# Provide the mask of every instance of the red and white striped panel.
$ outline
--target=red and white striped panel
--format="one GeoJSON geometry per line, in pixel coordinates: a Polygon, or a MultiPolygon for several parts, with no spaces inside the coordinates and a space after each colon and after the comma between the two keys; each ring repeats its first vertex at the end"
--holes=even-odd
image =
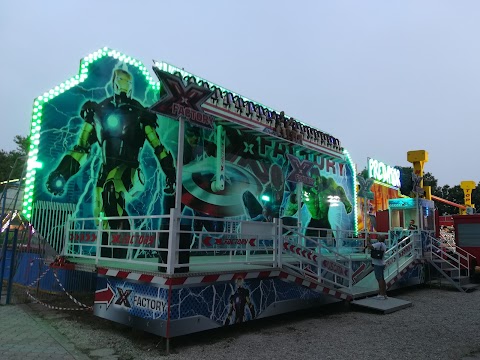
{"type": "Polygon", "coordinates": [[[250,279],[277,277],[279,276],[280,272],[279,270],[233,273],[223,274],[212,274],[200,276],[164,277],[119,270],[100,268],[98,270],[98,274],[106,276],[116,277],[122,279],[132,280],[160,285],[170,286],[174,286],[211,283],[218,282],[222,282],[236,280],[237,278],[250,279]]]}
{"type": "Polygon", "coordinates": [[[351,295],[346,294],[337,290],[328,288],[317,283],[301,277],[299,276],[293,275],[283,271],[280,274],[279,278],[285,281],[294,283],[308,288],[316,292],[320,292],[327,295],[333,296],[339,299],[347,300],[348,301],[352,300],[351,295]]]}
{"type": "Polygon", "coordinates": [[[398,274],[387,283],[387,289],[393,285],[393,284],[399,280],[410,270],[417,265],[422,263],[425,261],[421,260],[416,260],[418,261],[414,261],[405,268],[398,274]]]}
{"type": "Polygon", "coordinates": [[[316,292],[320,292],[324,294],[336,297],[336,298],[350,301],[353,298],[349,295],[333,289],[320,285],[317,283],[286,272],[278,270],[234,273],[224,274],[212,274],[200,276],[164,277],[119,270],[102,268],[98,268],[98,274],[106,276],[115,277],[121,279],[132,280],[159,285],[170,286],[179,286],[233,281],[239,278],[249,279],[273,278],[277,277],[284,281],[294,283],[298,285],[306,287],[316,292]]]}

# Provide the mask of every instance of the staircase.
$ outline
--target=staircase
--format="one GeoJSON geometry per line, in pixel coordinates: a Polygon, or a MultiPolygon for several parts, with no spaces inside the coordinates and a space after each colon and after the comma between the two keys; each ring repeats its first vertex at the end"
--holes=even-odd
{"type": "MultiPolygon", "coordinates": [[[[323,292],[331,292],[344,294],[347,299],[355,299],[378,293],[378,285],[371,266],[365,266],[364,270],[354,274],[352,270],[352,261],[359,261],[358,257],[354,259],[352,255],[358,256],[358,254],[341,254],[334,248],[324,245],[316,238],[307,237],[298,232],[298,228],[283,226],[283,231],[289,233],[283,237],[283,245],[280,264],[283,270],[290,275],[306,280],[306,284],[314,284],[323,287],[323,292]]],[[[386,251],[385,256],[385,278],[387,286],[391,286],[403,276],[407,270],[416,265],[421,259],[421,248],[420,234],[415,234],[406,238],[386,251]]],[[[363,261],[368,264],[371,260],[367,255],[363,261]]],[[[307,285],[312,288],[312,285],[307,285]]]]}
{"type": "Polygon", "coordinates": [[[331,289],[349,288],[352,284],[351,258],[346,255],[342,255],[332,248],[324,245],[317,239],[305,236],[297,231],[296,228],[288,227],[289,235],[283,236],[283,241],[282,258],[286,261],[281,261],[281,268],[288,273],[299,275],[304,278],[326,286],[331,289]],[[305,244],[309,244],[308,248],[305,244]]]}
{"type": "MultiPolygon", "coordinates": [[[[352,261],[363,261],[366,265],[371,260],[368,256],[362,260],[357,259],[359,254],[341,254],[335,248],[324,245],[321,239],[305,236],[295,227],[282,226],[283,235],[283,246],[278,256],[280,267],[287,274],[297,283],[309,287],[313,290],[323,292],[344,299],[354,300],[378,293],[378,285],[371,266],[363,266],[364,270],[352,272],[352,261]]],[[[432,285],[449,286],[463,292],[468,292],[476,289],[479,285],[470,283],[470,275],[472,263],[474,256],[460,248],[455,247],[453,252],[448,252],[453,248],[440,246],[441,240],[434,238],[426,232],[418,231],[403,239],[385,252],[385,279],[388,290],[411,269],[420,263],[429,262],[436,276],[427,283],[432,285]]]]}
{"type": "MultiPolygon", "coordinates": [[[[387,289],[393,285],[397,281],[402,278],[405,273],[419,262],[421,257],[420,255],[421,249],[420,241],[418,239],[417,241],[418,235],[411,235],[389,248],[385,253],[385,280],[387,284],[387,289]]],[[[378,283],[373,272],[372,268],[365,270],[369,272],[366,274],[348,290],[354,299],[364,297],[378,293],[378,283]]]]}
{"type": "Polygon", "coordinates": [[[458,291],[465,292],[469,292],[475,290],[479,285],[470,282],[471,276],[472,260],[476,258],[472,255],[459,247],[449,247],[450,252],[444,247],[441,246],[442,240],[431,237],[429,237],[430,245],[429,251],[425,253],[425,255],[433,271],[433,278],[432,273],[428,284],[442,287],[445,286],[457,289],[458,291]]]}

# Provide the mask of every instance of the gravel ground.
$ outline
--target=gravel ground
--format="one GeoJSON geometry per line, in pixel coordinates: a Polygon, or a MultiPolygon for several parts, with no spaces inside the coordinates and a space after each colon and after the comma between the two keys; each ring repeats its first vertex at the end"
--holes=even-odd
{"type": "Polygon", "coordinates": [[[343,304],[328,305],[323,308],[259,320],[239,326],[234,326],[172,339],[170,356],[165,354],[164,341],[156,336],[86,314],[59,312],[46,309],[36,304],[31,306],[38,310],[38,314],[74,343],[78,349],[93,359],[157,359],[163,357],[173,360],[180,359],[282,359],[445,359],[480,359],[480,291],[465,294],[453,291],[427,288],[411,288],[391,295],[413,302],[412,307],[387,315],[379,314],[343,304]]]}

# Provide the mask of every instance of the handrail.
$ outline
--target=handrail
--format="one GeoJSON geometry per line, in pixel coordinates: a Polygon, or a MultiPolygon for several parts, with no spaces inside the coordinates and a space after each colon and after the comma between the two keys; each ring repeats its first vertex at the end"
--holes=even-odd
{"type": "Polygon", "coordinates": [[[433,262],[433,255],[437,258],[442,260],[446,258],[452,261],[449,263],[456,268],[459,272],[460,277],[460,271],[463,269],[467,271],[467,275],[470,276],[471,268],[471,259],[476,259],[474,256],[463,249],[457,247],[456,250],[460,249],[460,252],[455,250],[457,257],[453,256],[446,251],[440,246],[435,245],[442,242],[438,239],[429,235],[430,244],[432,251],[430,251],[430,258],[433,262]],[[464,254],[460,253],[463,252],[464,254]]]}
{"type": "MultiPolygon", "coordinates": [[[[108,260],[114,261],[119,266],[136,266],[141,264],[163,269],[166,274],[174,274],[176,269],[194,265],[200,271],[206,271],[207,266],[228,266],[236,264],[257,265],[278,268],[294,269],[302,274],[328,286],[347,288],[353,288],[353,275],[352,264],[362,249],[368,237],[351,237],[354,233],[348,230],[314,229],[320,232],[324,230],[331,233],[333,238],[346,244],[345,240],[359,241],[351,244],[355,253],[342,253],[339,247],[327,246],[323,241],[329,237],[304,236],[305,227],[283,225],[282,219],[277,219],[272,223],[250,223],[248,228],[244,219],[228,219],[182,215],[172,209],[171,215],[69,218],[66,225],[65,255],[80,258],[92,258],[97,266],[104,264],[108,260]],[[128,219],[133,222],[145,224],[145,229],[109,229],[108,220],[128,219]],[[213,255],[208,264],[191,259],[180,263],[181,254],[186,252],[192,256],[213,255]],[[102,256],[102,249],[112,249],[110,253],[117,248],[127,250],[125,257],[117,258],[107,255],[102,256]],[[156,252],[158,260],[143,255],[150,252],[156,252]],[[185,245],[185,234],[189,234],[191,241],[190,247],[185,245]],[[194,220],[202,221],[202,229],[195,228],[194,220]],[[209,222],[219,222],[218,227],[208,228],[209,222]],[[294,251],[285,247],[285,244],[295,245],[294,251]],[[82,246],[87,247],[85,253],[80,250],[82,246]],[[184,222],[192,225],[185,228],[184,222]],[[155,223],[161,224],[158,228],[155,223]],[[136,251],[140,256],[135,256],[136,251]]],[[[407,261],[416,255],[417,243],[412,234],[393,245],[386,251],[385,262],[396,262],[396,268],[391,265],[391,274],[400,272],[403,251],[409,253],[407,261]]],[[[383,233],[369,233],[370,238],[383,233]]]]}
{"type": "MultiPolygon", "coordinates": [[[[416,257],[416,252],[419,248],[415,237],[420,234],[412,231],[412,233],[397,243],[387,249],[385,260],[386,265],[396,264],[395,270],[390,275],[400,273],[402,267],[416,257]],[[402,263],[401,260],[405,255],[408,255],[402,263]]],[[[301,243],[300,239],[304,239],[306,244],[308,241],[313,244],[312,248],[315,248],[318,259],[317,262],[319,262],[326,257],[322,253],[321,249],[325,249],[334,256],[336,262],[348,262],[350,268],[348,277],[349,287],[353,286],[352,254],[343,254],[339,252],[334,248],[325,245],[321,243],[322,238],[317,239],[306,236],[298,231],[298,228],[293,226],[282,226],[283,229],[288,230],[290,235],[298,238],[298,244],[294,244],[300,249],[303,250],[310,251],[310,247],[304,247],[301,243]]],[[[331,282],[337,286],[345,286],[337,282],[331,282]]],[[[367,241],[367,239],[360,238],[359,240],[367,241]]],[[[319,277],[323,280],[326,280],[325,277],[319,277]]],[[[304,261],[306,263],[310,263],[312,262],[304,261]]],[[[340,278],[346,278],[339,275],[340,278]]]]}
{"type": "MultiPolygon", "coordinates": [[[[295,230],[295,229],[299,229],[297,227],[289,226],[282,225],[282,227],[290,231],[294,234],[304,239],[312,242],[316,244],[316,247],[325,249],[329,251],[329,252],[345,259],[346,261],[350,258],[345,255],[338,252],[331,247],[326,246],[322,244],[314,238],[312,238],[301,233],[295,230]]],[[[321,230],[323,229],[319,229],[317,230],[321,230]]]]}
{"type": "Polygon", "coordinates": [[[455,248],[455,252],[460,253],[459,255],[463,256],[464,258],[466,257],[476,259],[476,257],[472,254],[460,247],[456,246],[455,248]],[[462,251],[465,254],[461,254],[462,251]]]}
{"type": "MultiPolygon", "coordinates": [[[[352,275],[352,261],[351,256],[347,256],[338,252],[333,249],[322,244],[317,240],[298,232],[298,227],[283,225],[281,221],[279,222],[280,232],[278,233],[282,234],[284,229],[290,231],[289,235],[279,237],[279,239],[288,238],[283,241],[283,245],[289,243],[288,237],[295,236],[300,240],[301,239],[312,242],[315,246],[315,261],[304,257],[308,252],[312,251],[309,247],[303,246],[301,243],[291,244],[301,250],[300,253],[293,253],[304,262],[317,266],[316,280],[320,282],[327,282],[334,285],[334,286],[351,288],[353,286],[352,275]],[[328,279],[322,275],[322,271],[326,271],[332,274],[335,280],[338,277],[347,281],[349,286],[346,286],[342,283],[328,279]],[[335,260],[328,259],[327,257],[323,256],[321,250],[322,248],[328,250],[331,254],[335,256],[335,260]],[[338,259],[343,259],[343,261],[348,262],[348,267],[338,263],[338,259]]],[[[305,270],[296,268],[289,264],[282,261],[282,265],[302,271],[305,275],[305,270]]],[[[313,273],[309,273],[307,276],[315,275],[313,273]]],[[[284,250],[288,250],[287,246],[284,246],[284,250]]]]}

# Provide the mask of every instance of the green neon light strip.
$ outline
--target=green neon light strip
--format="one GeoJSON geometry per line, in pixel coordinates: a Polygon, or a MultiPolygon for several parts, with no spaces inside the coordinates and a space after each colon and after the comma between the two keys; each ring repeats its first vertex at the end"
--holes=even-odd
{"type": "Polygon", "coordinates": [[[354,218],[354,231],[355,235],[358,235],[358,228],[357,207],[357,189],[356,170],[355,165],[348,151],[344,149],[344,154],[347,160],[347,162],[350,166],[352,170],[353,174],[352,173],[353,183],[354,205],[353,204],[354,218]]]}
{"type": "MultiPolygon", "coordinates": [[[[216,84],[183,70],[163,61],[155,61],[154,66],[158,68],[171,74],[178,72],[182,75],[182,78],[189,77],[194,77],[198,85],[199,81],[206,82],[211,87],[216,87],[220,89],[222,93],[227,92],[231,93],[233,97],[237,96],[243,99],[244,102],[251,102],[255,106],[259,106],[267,109],[271,111],[275,111],[279,115],[280,111],[274,109],[252,100],[216,84]]],[[[295,117],[289,116],[285,114],[286,117],[294,118],[296,120],[300,122],[304,125],[316,129],[312,126],[307,124],[301,121],[295,117]]],[[[318,129],[317,130],[329,135],[328,133],[318,129]]]]}
{"type": "Polygon", "coordinates": [[[31,218],[33,207],[34,183],[36,173],[36,169],[41,168],[42,164],[38,162],[38,148],[40,141],[40,135],[43,113],[43,105],[73,87],[83,82],[87,79],[89,70],[89,65],[106,56],[111,57],[127,64],[137,67],[145,77],[148,83],[153,90],[160,90],[160,83],[152,78],[147,68],[140,61],[114,50],[105,47],[92,53],[81,60],[78,74],[39,96],[34,100],[30,132],[31,143],[28,156],[24,201],[23,204],[23,213],[27,220],[31,218]]]}

